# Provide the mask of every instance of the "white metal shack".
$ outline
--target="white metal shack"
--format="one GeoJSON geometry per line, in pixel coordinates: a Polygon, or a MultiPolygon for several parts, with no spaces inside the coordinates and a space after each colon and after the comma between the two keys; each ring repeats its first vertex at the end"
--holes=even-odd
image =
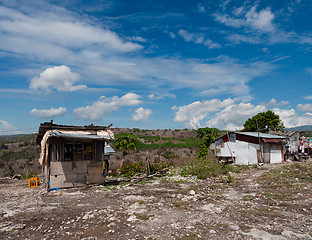
{"type": "Polygon", "coordinates": [[[240,165],[247,165],[261,163],[279,163],[283,161],[284,157],[284,143],[286,138],[282,136],[253,132],[231,132],[215,140],[214,144],[215,146],[215,151],[216,155],[220,160],[225,159],[233,159],[234,163],[240,165]]]}

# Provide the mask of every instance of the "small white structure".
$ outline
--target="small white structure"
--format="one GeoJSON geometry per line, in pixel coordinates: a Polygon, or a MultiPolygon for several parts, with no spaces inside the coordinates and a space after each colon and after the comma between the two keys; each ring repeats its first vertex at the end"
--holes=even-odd
{"type": "Polygon", "coordinates": [[[278,136],[269,134],[250,132],[232,132],[219,138],[214,142],[216,155],[220,160],[224,159],[228,160],[233,159],[234,163],[238,165],[250,165],[260,163],[279,163],[283,161],[284,157],[284,153],[283,149],[284,143],[286,138],[282,136],[278,136]]]}

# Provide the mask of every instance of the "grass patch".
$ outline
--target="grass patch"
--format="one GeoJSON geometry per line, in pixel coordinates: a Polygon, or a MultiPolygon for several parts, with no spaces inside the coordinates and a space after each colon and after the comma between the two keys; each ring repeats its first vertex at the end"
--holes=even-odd
{"type": "Polygon", "coordinates": [[[187,206],[187,203],[185,201],[181,201],[180,200],[176,201],[173,201],[172,204],[173,206],[178,208],[182,208],[187,206]]]}
{"type": "Polygon", "coordinates": [[[151,217],[153,216],[144,213],[140,214],[142,213],[134,213],[135,216],[140,220],[147,220],[151,217]]]}
{"type": "Polygon", "coordinates": [[[150,142],[148,143],[143,143],[142,141],[138,143],[137,148],[138,149],[149,149],[168,148],[182,148],[199,147],[200,143],[202,140],[195,138],[181,139],[183,138],[172,138],[174,137],[167,138],[156,136],[155,136],[138,135],[139,138],[145,140],[145,142],[150,142]]]}
{"type": "Polygon", "coordinates": [[[239,173],[248,169],[248,166],[237,166],[229,164],[222,163],[218,163],[215,159],[211,159],[203,157],[201,157],[196,159],[192,159],[191,163],[188,165],[183,167],[181,171],[181,176],[197,176],[198,179],[206,179],[210,177],[217,177],[222,175],[226,175],[225,179],[224,177],[219,179],[223,182],[230,183],[234,181],[234,179],[230,173],[232,172],[239,173]]]}
{"type": "Polygon", "coordinates": [[[289,201],[294,200],[294,195],[302,190],[302,186],[312,182],[312,163],[310,162],[308,163],[294,163],[283,166],[277,169],[273,169],[258,178],[258,183],[261,184],[264,189],[265,195],[268,199],[270,199],[289,201]]]}

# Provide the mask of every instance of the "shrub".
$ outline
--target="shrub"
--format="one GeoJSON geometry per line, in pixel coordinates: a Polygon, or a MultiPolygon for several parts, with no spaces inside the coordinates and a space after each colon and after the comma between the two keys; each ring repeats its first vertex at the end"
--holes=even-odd
{"type": "Polygon", "coordinates": [[[22,172],[21,176],[21,179],[27,179],[32,177],[37,176],[37,173],[31,170],[31,171],[28,172],[28,174],[23,174],[22,172]]]}
{"type": "Polygon", "coordinates": [[[139,162],[137,163],[126,163],[121,167],[120,172],[122,174],[126,177],[132,177],[139,173],[141,173],[145,172],[145,170],[143,166],[143,162],[139,162]]]}
{"type": "Polygon", "coordinates": [[[151,171],[154,172],[160,171],[173,165],[171,164],[173,163],[163,161],[159,161],[161,160],[155,158],[151,166],[151,171]]]}
{"type": "Polygon", "coordinates": [[[166,151],[161,155],[166,159],[178,158],[178,155],[175,154],[171,151],[168,150],[166,151]]]}
{"type": "Polygon", "coordinates": [[[0,146],[0,150],[3,150],[8,149],[8,146],[4,143],[3,142],[0,146]]]}

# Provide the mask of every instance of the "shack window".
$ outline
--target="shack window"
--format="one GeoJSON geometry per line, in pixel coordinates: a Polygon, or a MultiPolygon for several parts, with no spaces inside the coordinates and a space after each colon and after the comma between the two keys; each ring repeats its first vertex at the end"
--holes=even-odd
{"type": "Polygon", "coordinates": [[[64,161],[73,161],[73,144],[64,144],[64,161]]]}
{"type": "Polygon", "coordinates": [[[83,144],[79,143],[75,143],[74,146],[74,161],[79,161],[83,160],[83,144]]]}
{"type": "Polygon", "coordinates": [[[84,144],[84,160],[93,160],[93,151],[94,153],[93,149],[93,145],[91,144],[84,144]]]}

